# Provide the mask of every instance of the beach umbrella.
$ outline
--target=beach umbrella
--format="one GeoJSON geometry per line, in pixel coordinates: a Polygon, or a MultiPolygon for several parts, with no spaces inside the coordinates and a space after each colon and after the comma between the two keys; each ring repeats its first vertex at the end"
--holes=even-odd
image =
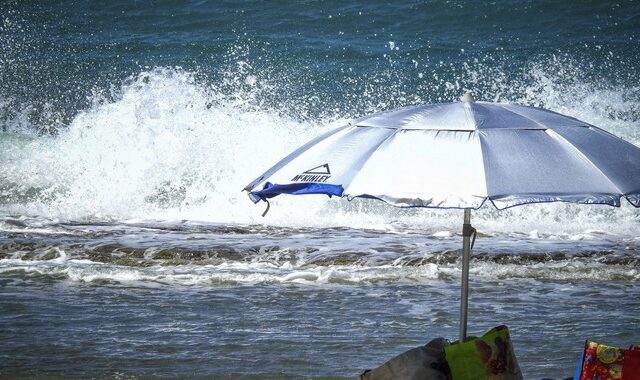
{"type": "Polygon", "coordinates": [[[287,156],[244,188],[254,202],[266,201],[279,194],[323,194],[340,197],[377,199],[398,207],[454,208],[464,210],[462,264],[462,283],[460,313],[460,340],[465,340],[467,329],[468,279],[470,253],[476,233],[470,222],[471,211],[490,201],[497,210],[530,203],[563,202],[619,206],[623,196],[635,207],[640,207],[640,148],[588,123],[549,110],[516,104],[475,102],[471,93],[466,93],[459,102],[412,106],[365,116],[313,139],[287,156]]]}

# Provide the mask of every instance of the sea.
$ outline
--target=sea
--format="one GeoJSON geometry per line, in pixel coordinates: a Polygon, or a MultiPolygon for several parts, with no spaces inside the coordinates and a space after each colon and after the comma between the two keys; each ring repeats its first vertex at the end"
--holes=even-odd
{"type": "MultiPolygon", "coordinates": [[[[263,218],[264,203],[254,204],[241,189],[285,155],[313,137],[363,115],[408,105],[455,101],[467,90],[479,100],[516,103],[547,108],[588,122],[640,146],[640,4],[636,1],[388,1],[122,0],[0,1],[0,378],[78,378],[351,379],[402,352],[438,337],[458,340],[462,210],[402,209],[372,200],[346,200],[314,195],[276,197],[263,218]]],[[[573,375],[586,339],[621,347],[640,344],[640,212],[623,199],[621,207],[559,203],[522,206],[500,211],[487,204],[472,214],[472,223],[478,230],[470,268],[469,334],[479,336],[497,325],[507,325],[524,379],[563,379],[573,375]]]]}

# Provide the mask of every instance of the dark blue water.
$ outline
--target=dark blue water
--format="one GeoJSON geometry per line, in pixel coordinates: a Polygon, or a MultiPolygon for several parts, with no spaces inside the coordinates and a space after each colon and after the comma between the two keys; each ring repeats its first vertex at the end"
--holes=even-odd
{"type": "MultiPolygon", "coordinates": [[[[427,283],[419,285],[291,285],[168,287],[146,287],[108,282],[76,283],[45,275],[5,276],[1,283],[0,304],[2,308],[0,340],[7,343],[0,350],[3,376],[48,377],[149,377],[284,378],[355,378],[363,369],[372,367],[407,348],[421,345],[435,336],[454,336],[458,333],[456,296],[459,290],[457,282],[427,283]]],[[[624,344],[636,338],[640,322],[635,311],[639,308],[637,283],[604,282],[597,288],[586,282],[565,284],[559,289],[556,282],[522,280],[516,281],[474,283],[470,312],[473,333],[489,330],[499,321],[510,326],[525,378],[541,378],[547,376],[568,377],[578,361],[580,343],[585,336],[614,344],[624,344]]]]}
{"type": "MultiPolygon", "coordinates": [[[[267,217],[239,190],[278,159],[313,136],[359,115],[406,105],[456,100],[468,89],[480,100],[513,102],[545,107],[582,119],[640,146],[640,42],[640,6],[636,1],[600,2],[503,1],[492,4],[471,1],[387,2],[127,1],[7,1],[0,3],[0,377],[69,377],[351,378],[397,354],[439,336],[457,339],[460,268],[458,258],[461,211],[401,210],[364,201],[349,202],[315,197],[275,200],[267,217]]],[[[519,207],[501,212],[486,207],[473,214],[479,233],[471,267],[470,331],[477,335],[498,324],[508,324],[525,379],[571,376],[585,338],[622,346],[639,343],[640,212],[626,204],[619,208],[554,204],[519,207]]]]}
{"type": "MultiPolygon", "coordinates": [[[[450,100],[459,97],[463,88],[476,90],[480,98],[509,100],[536,97],[523,85],[533,85],[532,68],[548,69],[558,87],[582,80],[596,83],[599,88],[634,87],[637,80],[636,58],[639,52],[640,8],[634,1],[573,3],[508,1],[493,4],[459,1],[408,2],[404,4],[311,1],[295,2],[180,2],[173,1],[96,3],[89,1],[63,1],[52,3],[34,1],[4,1],[0,10],[3,15],[0,94],[11,103],[5,110],[10,116],[29,103],[40,128],[57,124],[55,118],[39,115],[50,111],[66,121],[86,106],[95,92],[107,92],[129,76],[154,67],[181,67],[202,77],[203,81],[227,95],[244,85],[235,80],[247,71],[271,88],[260,88],[253,103],[261,108],[276,109],[298,117],[325,115],[336,117],[359,115],[366,111],[414,103],[450,100]]],[[[575,94],[560,94],[571,99],[575,94]]],[[[542,97],[535,102],[546,103],[542,97]]]]}

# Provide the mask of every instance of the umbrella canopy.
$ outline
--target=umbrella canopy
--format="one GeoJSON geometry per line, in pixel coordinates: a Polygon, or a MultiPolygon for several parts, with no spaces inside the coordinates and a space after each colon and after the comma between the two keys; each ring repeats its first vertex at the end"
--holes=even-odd
{"type": "Polygon", "coordinates": [[[498,210],[522,204],[560,201],[587,204],[606,204],[619,207],[622,196],[636,207],[640,207],[640,148],[588,123],[544,109],[514,104],[475,102],[468,92],[459,102],[413,106],[362,117],[312,140],[289,155],[244,188],[255,203],[282,194],[318,194],[379,199],[395,206],[406,207],[457,208],[465,209],[463,232],[463,285],[461,301],[461,340],[466,336],[466,302],[470,237],[475,233],[470,224],[470,209],[480,208],[488,199],[498,210]]]}
{"type": "Polygon", "coordinates": [[[313,140],[291,154],[245,187],[255,202],[281,194],[326,194],[349,197],[377,198],[396,206],[413,206],[443,208],[479,208],[487,199],[499,209],[527,203],[562,201],[619,206],[623,195],[635,206],[640,208],[640,149],[629,143],[585,122],[547,110],[520,105],[477,102],[457,102],[415,106],[375,114],[358,119],[313,140]]]}

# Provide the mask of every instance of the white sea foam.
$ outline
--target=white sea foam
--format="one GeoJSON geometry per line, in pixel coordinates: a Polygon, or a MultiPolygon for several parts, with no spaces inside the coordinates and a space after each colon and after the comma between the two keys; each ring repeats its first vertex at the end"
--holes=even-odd
{"type": "MultiPolygon", "coordinates": [[[[441,236],[459,233],[460,211],[422,210],[403,210],[367,200],[328,200],[325,196],[283,197],[274,200],[269,215],[261,219],[264,204],[254,205],[241,190],[246,184],[294,148],[321,132],[342,124],[346,120],[307,122],[299,121],[279,112],[247,106],[252,89],[233,97],[221,96],[214,84],[199,83],[193,74],[179,69],[157,68],[140,74],[125,82],[112,100],[96,98],[93,106],[78,114],[58,136],[20,139],[2,138],[2,181],[11,185],[0,189],[10,201],[1,205],[0,212],[6,215],[31,215],[70,220],[200,220],[222,223],[262,223],[287,226],[343,226],[378,229],[394,232],[421,230],[441,236]]],[[[622,208],[559,204],[524,206],[500,212],[488,206],[474,213],[473,221],[481,232],[488,234],[524,233],[531,238],[589,239],[595,229],[615,235],[638,236],[640,213],[624,201],[622,208]]],[[[558,81],[559,74],[541,64],[530,67],[531,83],[522,85],[524,97],[510,97],[506,84],[495,81],[496,100],[510,100],[542,105],[580,118],[614,132],[637,144],[640,140],[640,131],[628,117],[619,117],[635,107],[624,89],[599,88],[590,83],[558,81]]],[[[243,82],[254,88],[260,78],[244,76],[243,82]]],[[[476,80],[486,80],[489,72],[480,74],[476,80]]]]}
{"type": "MultiPolygon", "coordinates": [[[[198,265],[131,267],[73,259],[63,255],[57,259],[44,261],[40,260],[27,261],[19,259],[0,259],[0,273],[5,275],[48,276],[86,283],[105,282],[124,284],[138,284],[142,286],[172,285],[187,286],[217,286],[227,284],[235,285],[278,284],[326,285],[357,284],[426,284],[444,281],[459,282],[460,270],[457,264],[429,264],[418,266],[383,265],[377,266],[362,266],[356,265],[302,266],[291,263],[276,264],[265,262],[227,262],[216,265],[198,265]]],[[[470,275],[476,282],[519,279],[591,281],[595,279],[602,281],[639,281],[640,277],[638,270],[624,265],[607,265],[596,262],[568,259],[556,261],[525,264],[503,264],[492,262],[471,262],[470,275]]]]}

